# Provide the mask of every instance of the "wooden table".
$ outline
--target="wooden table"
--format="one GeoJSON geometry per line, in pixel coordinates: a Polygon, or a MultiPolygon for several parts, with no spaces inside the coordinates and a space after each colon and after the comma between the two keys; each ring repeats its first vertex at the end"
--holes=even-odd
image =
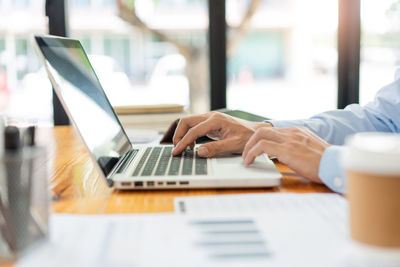
{"type": "Polygon", "coordinates": [[[44,143],[49,147],[48,155],[53,203],[53,211],[60,213],[92,214],[111,213],[137,213],[160,212],[173,212],[173,201],[174,197],[228,194],[290,192],[300,193],[331,192],[326,186],[310,182],[296,175],[286,166],[276,161],[276,166],[283,174],[283,180],[280,187],[267,189],[221,189],[146,191],[120,191],[109,188],[104,180],[98,175],[82,142],[71,126],[59,126],[53,128],[40,130],[39,142],[44,143]]]}
{"type": "MultiPolygon", "coordinates": [[[[173,212],[173,201],[175,197],[207,195],[258,193],[292,192],[297,193],[328,193],[333,192],[324,185],[313,183],[298,176],[286,166],[278,162],[274,162],[283,175],[281,187],[265,189],[222,189],[146,191],[120,191],[109,188],[105,181],[95,170],[89,155],[80,139],[73,128],[69,126],[60,126],[52,128],[40,129],[38,142],[48,147],[47,161],[49,165],[50,181],[53,202],[52,204],[53,212],[62,213],[85,214],[128,213],[173,212]]],[[[14,265],[10,263],[0,263],[1,267],[10,267],[14,265]]]]}

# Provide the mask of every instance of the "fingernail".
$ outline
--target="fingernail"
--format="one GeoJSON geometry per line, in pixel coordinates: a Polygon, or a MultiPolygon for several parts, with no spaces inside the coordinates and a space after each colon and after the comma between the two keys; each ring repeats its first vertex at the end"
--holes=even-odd
{"type": "Polygon", "coordinates": [[[208,149],[206,148],[208,147],[200,147],[198,150],[198,152],[199,156],[203,157],[207,157],[209,153],[208,149]]]}

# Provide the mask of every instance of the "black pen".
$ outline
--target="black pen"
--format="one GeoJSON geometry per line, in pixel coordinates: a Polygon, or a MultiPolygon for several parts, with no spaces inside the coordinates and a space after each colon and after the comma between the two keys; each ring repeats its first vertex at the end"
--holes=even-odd
{"type": "Polygon", "coordinates": [[[32,126],[27,127],[24,134],[24,145],[30,147],[34,147],[35,145],[35,140],[36,128],[33,124],[32,126]]]}

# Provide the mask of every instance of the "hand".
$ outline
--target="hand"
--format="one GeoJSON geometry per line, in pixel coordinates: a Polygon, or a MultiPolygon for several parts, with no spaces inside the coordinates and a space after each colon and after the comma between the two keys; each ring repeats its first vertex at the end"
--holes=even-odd
{"type": "Polygon", "coordinates": [[[208,137],[217,141],[211,142],[200,146],[198,152],[200,157],[211,157],[217,154],[227,152],[238,153],[242,152],[246,143],[250,137],[254,134],[255,130],[261,127],[271,126],[271,124],[260,122],[252,122],[234,118],[228,115],[217,112],[210,112],[205,114],[185,117],[180,120],[175,132],[173,139],[174,149],[171,155],[179,155],[189,146],[193,149],[197,138],[207,135],[208,137]]]}
{"type": "Polygon", "coordinates": [[[258,155],[265,153],[271,156],[276,156],[279,161],[287,165],[298,174],[315,182],[322,183],[322,182],[318,175],[320,161],[325,150],[330,145],[306,128],[293,127],[291,128],[261,128],[256,131],[254,135],[250,138],[245,147],[242,155],[245,165],[250,165],[258,155]]]}

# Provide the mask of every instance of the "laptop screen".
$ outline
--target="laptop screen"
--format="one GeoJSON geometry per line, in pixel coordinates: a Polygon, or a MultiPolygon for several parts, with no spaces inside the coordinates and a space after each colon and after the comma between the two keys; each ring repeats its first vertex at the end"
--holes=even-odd
{"type": "Polygon", "coordinates": [[[82,46],[79,41],[62,38],[35,36],[35,40],[44,58],[53,86],[64,105],[70,118],[74,123],[81,135],[90,151],[97,161],[106,176],[118,159],[132,148],[131,144],[124,131],[105,94],[82,46]]]}

